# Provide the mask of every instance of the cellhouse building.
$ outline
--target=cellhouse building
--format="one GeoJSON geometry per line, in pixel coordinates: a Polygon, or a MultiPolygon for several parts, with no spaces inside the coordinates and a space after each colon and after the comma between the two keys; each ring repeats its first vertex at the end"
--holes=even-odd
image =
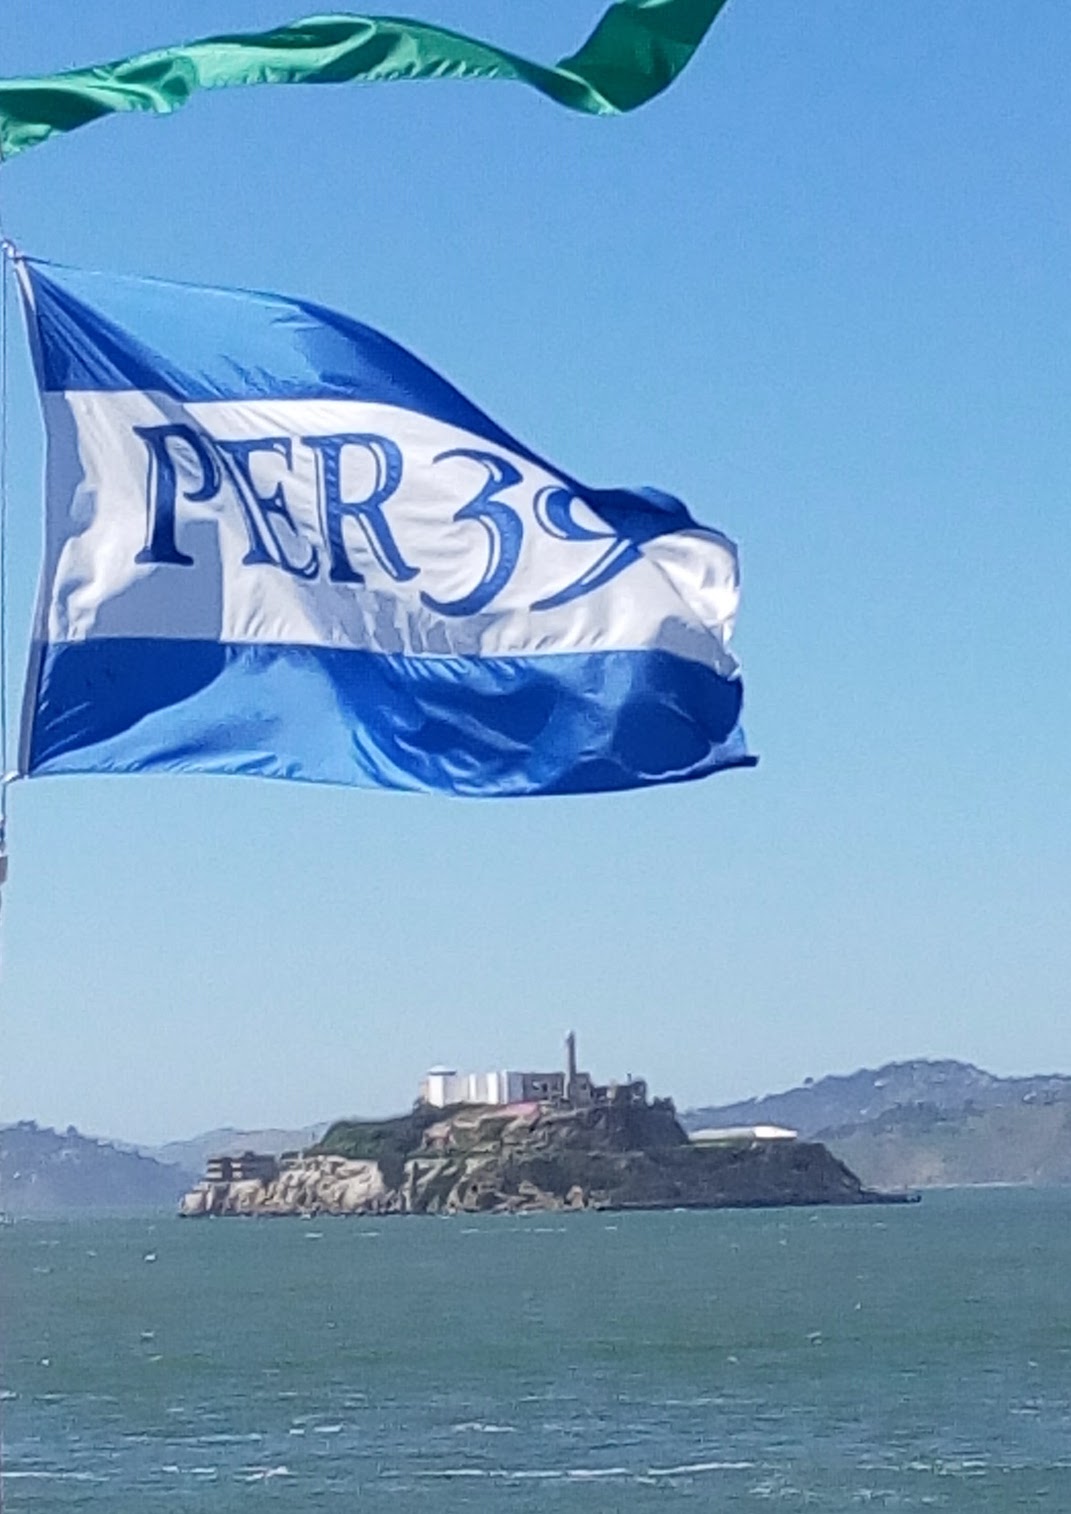
{"type": "Polygon", "coordinates": [[[557,1071],[498,1070],[460,1073],[454,1068],[438,1066],[428,1072],[420,1085],[419,1100],[434,1109],[460,1104],[499,1106],[533,1102],[569,1105],[579,1107],[597,1103],[646,1102],[647,1089],[645,1081],[629,1079],[626,1083],[597,1086],[589,1073],[578,1070],[575,1033],[570,1032],[565,1043],[565,1068],[557,1071]]]}

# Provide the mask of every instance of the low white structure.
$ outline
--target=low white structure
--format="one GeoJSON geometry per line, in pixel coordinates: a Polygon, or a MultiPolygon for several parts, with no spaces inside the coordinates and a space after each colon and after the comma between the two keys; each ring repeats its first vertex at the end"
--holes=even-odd
{"type": "Polygon", "coordinates": [[[691,1142],[698,1144],[716,1144],[726,1142],[793,1140],[798,1137],[798,1131],[767,1124],[748,1127],[705,1128],[691,1132],[689,1138],[691,1142]]]}
{"type": "Polygon", "coordinates": [[[432,1108],[443,1108],[458,1104],[501,1106],[521,1102],[562,1100],[565,1095],[565,1074],[561,1072],[531,1072],[511,1070],[497,1070],[460,1074],[453,1068],[437,1067],[430,1070],[421,1084],[420,1099],[432,1108]]]}

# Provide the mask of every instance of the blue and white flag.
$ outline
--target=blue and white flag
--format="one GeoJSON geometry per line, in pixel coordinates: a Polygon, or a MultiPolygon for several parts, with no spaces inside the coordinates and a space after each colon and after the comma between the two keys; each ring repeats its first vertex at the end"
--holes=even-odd
{"type": "Polygon", "coordinates": [[[45,560],[23,718],[19,769],[30,776],[95,772],[215,772],[483,796],[610,790],[697,777],[750,762],[740,725],[741,683],[727,644],[738,601],[737,555],[730,540],[693,521],[680,501],[654,491],[592,491],[546,465],[407,351],[354,320],[306,302],[272,295],[90,273],[19,259],[48,435],[45,560]]]}

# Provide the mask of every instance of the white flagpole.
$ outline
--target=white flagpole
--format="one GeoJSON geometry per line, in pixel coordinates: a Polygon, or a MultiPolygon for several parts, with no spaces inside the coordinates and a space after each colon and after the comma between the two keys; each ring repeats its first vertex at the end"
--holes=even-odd
{"type": "Polygon", "coordinates": [[[13,269],[15,250],[0,226],[0,237],[4,266],[0,271],[0,892],[6,882],[8,873],[8,791],[16,775],[10,768],[8,716],[9,651],[8,638],[9,601],[8,546],[8,506],[10,325],[9,264],[13,269]]]}
{"type": "MultiPolygon", "coordinates": [[[[8,637],[8,566],[7,561],[8,527],[8,454],[9,432],[8,422],[9,376],[9,266],[13,251],[0,223],[0,247],[3,251],[0,269],[0,904],[8,873],[7,829],[8,803],[8,692],[7,687],[8,637]]],[[[0,1514],[4,1504],[3,1434],[0,1426],[0,1514]]],[[[2,943],[0,943],[0,965],[2,965],[2,943]]]]}

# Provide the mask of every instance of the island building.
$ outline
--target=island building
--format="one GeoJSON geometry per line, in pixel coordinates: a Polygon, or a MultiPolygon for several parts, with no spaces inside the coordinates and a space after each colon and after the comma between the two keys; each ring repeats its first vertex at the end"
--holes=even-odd
{"type": "Polygon", "coordinates": [[[205,1171],[205,1182],[226,1183],[254,1180],[264,1183],[272,1182],[279,1176],[280,1164],[274,1155],[247,1151],[236,1156],[220,1155],[207,1157],[205,1171]]]}
{"type": "Polygon", "coordinates": [[[740,1142],[794,1140],[798,1138],[798,1131],[769,1124],[759,1124],[754,1126],[728,1127],[712,1127],[697,1130],[690,1133],[689,1138],[693,1144],[706,1145],[730,1144],[740,1142]]]}
{"type": "MultiPolygon", "coordinates": [[[[591,1074],[578,1068],[575,1033],[570,1032],[565,1041],[565,1068],[551,1071],[499,1070],[460,1073],[444,1066],[431,1069],[421,1083],[418,1102],[431,1108],[444,1109],[459,1105],[501,1107],[537,1104],[563,1109],[608,1106],[647,1106],[648,1089],[645,1080],[628,1078],[623,1082],[596,1085],[591,1074]]],[[[281,1175],[301,1165],[303,1154],[297,1151],[284,1152],[281,1156],[247,1150],[238,1155],[210,1155],[205,1162],[204,1184],[224,1185],[255,1181],[265,1185],[275,1182],[281,1175]]]]}
{"type": "Polygon", "coordinates": [[[502,1106],[532,1102],[574,1107],[606,1103],[647,1104],[647,1086],[644,1080],[630,1078],[623,1083],[596,1085],[590,1073],[578,1069],[575,1034],[570,1031],[565,1044],[565,1068],[559,1071],[496,1070],[481,1072],[461,1072],[441,1065],[430,1070],[420,1084],[419,1102],[433,1108],[444,1108],[459,1104],[502,1106]]]}

